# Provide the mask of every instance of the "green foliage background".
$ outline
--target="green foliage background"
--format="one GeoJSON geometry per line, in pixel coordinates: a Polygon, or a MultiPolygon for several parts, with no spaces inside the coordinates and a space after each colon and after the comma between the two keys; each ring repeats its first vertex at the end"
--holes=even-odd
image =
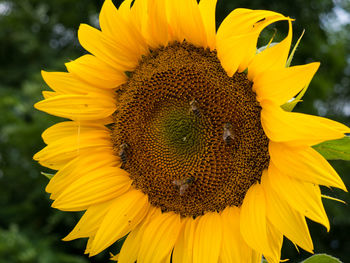
{"type": "MultiPolygon", "coordinates": [[[[80,217],[79,213],[64,213],[50,208],[51,202],[44,190],[48,179],[39,173],[46,170],[32,161],[32,156],[44,146],[40,136],[43,130],[58,120],[33,109],[33,104],[41,99],[41,91],[47,88],[40,76],[40,70],[59,71],[64,70],[64,62],[75,59],[86,52],[79,46],[76,35],[80,23],[87,23],[98,27],[98,13],[102,5],[103,0],[49,0],[0,0],[0,262],[21,263],[49,263],[53,262],[64,263],[107,262],[108,258],[107,252],[91,259],[83,255],[85,240],[79,240],[66,243],[60,240],[71,230],[80,217]]],[[[292,64],[300,64],[312,61],[321,61],[321,67],[313,81],[302,103],[297,107],[296,111],[323,115],[350,124],[350,47],[349,43],[350,33],[350,2],[345,0],[298,0],[292,1],[266,0],[218,0],[217,17],[217,24],[233,9],[239,7],[273,10],[295,18],[294,27],[295,36],[294,43],[304,28],[307,30],[292,64]]],[[[343,262],[350,262],[350,206],[328,200],[324,200],[331,224],[331,231],[327,234],[325,229],[309,220],[316,253],[324,252],[340,258],[343,262]]],[[[298,253],[290,241],[285,241],[282,258],[289,258],[293,262],[298,262],[310,255],[304,251],[298,253]]],[[[350,189],[350,164],[344,161],[332,162],[350,189]]],[[[286,34],[286,25],[279,23],[262,32],[261,43],[264,44],[273,32],[275,26],[278,30],[277,40],[286,34]]],[[[350,199],[348,194],[335,189],[323,189],[325,193],[344,200],[349,203],[350,199]]],[[[118,6],[121,1],[114,1],[118,6]]]]}

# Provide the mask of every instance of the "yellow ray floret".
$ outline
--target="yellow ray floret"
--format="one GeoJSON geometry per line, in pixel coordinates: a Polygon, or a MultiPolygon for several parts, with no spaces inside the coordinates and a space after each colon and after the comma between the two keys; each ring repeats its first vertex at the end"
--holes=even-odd
{"type": "Polygon", "coordinates": [[[70,185],[57,197],[52,206],[61,210],[68,211],[79,211],[87,209],[91,205],[92,205],[110,200],[119,196],[130,188],[132,182],[128,176],[126,171],[116,167],[110,167],[108,168],[101,168],[78,179],[70,185]]]}
{"type": "Polygon", "coordinates": [[[311,146],[324,141],[338,139],[344,137],[344,133],[350,132],[349,128],[337,122],[324,118],[300,113],[288,112],[284,111],[276,104],[266,100],[261,102],[262,107],[261,118],[262,125],[266,134],[272,142],[281,142],[292,143],[295,145],[306,145],[311,146]]]}
{"type": "MultiPolygon", "coordinates": [[[[117,87],[126,82],[127,78],[124,72],[116,70],[94,56],[87,54],[89,55],[84,55],[77,59],[73,61],[66,63],[65,65],[69,73],[70,73],[81,81],[93,86],[96,93],[96,87],[103,89],[113,89],[117,87]],[[103,74],[100,74],[102,70],[103,74]]],[[[70,83],[66,86],[70,87],[70,83]]]]}
{"type": "Polygon", "coordinates": [[[306,146],[302,147],[293,147],[280,143],[270,142],[269,146],[269,150],[271,161],[280,171],[289,176],[304,181],[320,185],[324,185],[330,187],[336,187],[341,189],[347,191],[346,187],[337,173],[334,169],[320,154],[310,147],[306,146]]]}
{"type": "Polygon", "coordinates": [[[197,220],[193,220],[190,218],[184,218],[183,221],[183,228],[180,233],[174,248],[173,253],[173,262],[176,263],[187,262],[191,262],[193,257],[193,247],[194,237],[198,221],[198,218],[197,220]]]}
{"type": "Polygon", "coordinates": [[[193,263],[208,262],[216,262],[218,261],[221,248],[222,238],[222,231],[223,233],[221,217],[218,213],[214,212],[215,213],[207,213],[201,217],[198,221],[194,237],[193,250],[193,263]],[[215,240],[215,242],[211,241],[215,240]]]}
{"type": "MultiPolygon", "coordinates": [[[[223,233],[221,251],[220,255],[220,259],[223,263],[238,262],[250,262],[253,253],[252,248],[247,245],[240,233],[240,209],[236,207],[228,207],[223,211],[221,215],[222,219],[222,223],[223,233]]],[[[259,258],[257,262],[261,262],[259,258]]]]}
{"type": "Polygon", "coordinates": [[[90,255],[92,256],[100,252],[113,243],[127,234],[137,226],[145,217],[149,207],[147,196],[140,192],[141,191],[133,190],[127,192],[113,201],[98,230],[94,239],[91,250],[90,255]]]}
{"type": "Polygon", "coordinates": [[[262,177],[262,186],[263,186],[266,198],[266,211],[268,219],[275,227],[289,239],[294,243],[298,245],[308,252],[313,253],[313,245],[309,231],[306,222],[305,217],[297,211],[292,208],[272,187],[267,179],[267,172],[265,172],[262,177]]]}
{"type": "Polygon", "coordinates": [[[89,148],[87,151],[82,151],[77,157],[70,161],[58,171],[55,175],[50,181],[45,190],[52,195],[49,197],[54,200],[70,185],[74,182],[80,178],[89,174],[97,169],[105,167],[114,167],[120,165],[120,159],[113,155],[113,148],[101,147],[103,148],[90,150],[89,148]]]}
{"type": "Polygon", "coordinates": [[[278,170],[276,168],[273,163],[270,163],[267,176],[270,184],[290,205],[292,207],[299,212],[312,220],[321,224],[322,224],[329,230],[330,225],[322,203],[321,197],[321,193],[319,187],[313,184],[301,181],[297,179],[292,178],[283,174],[278,170]]]}

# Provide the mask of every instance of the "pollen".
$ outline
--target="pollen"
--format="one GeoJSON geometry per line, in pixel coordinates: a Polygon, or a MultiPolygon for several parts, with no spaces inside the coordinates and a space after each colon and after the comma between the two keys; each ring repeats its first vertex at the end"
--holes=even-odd
{"type": "Polygon", "coordinates": [[[150,202],[155,206],[161,208],[163,212],[172,211],[183,216],[197,217],[209,211],[221,211],[229,206],[240,206],[249,188],[261,178],[262,171],[267,168],[269,161],[268,140],[261,125],[260,114],[261,108],[252,89],[253,83],[248,80],[245,73],[236,73],[230,78],[222,67],[215,51],[196,47],[190,44],[174,42],[165,47],[154,50],[147,56],[143,57],[138,66],[129,76],[127,83],[119,87],[115,94],[117,109],[113,116],[112,137],[115,153],[122,158],[122,168],[128,171],[135,187],[147,194],[150,202]]]}

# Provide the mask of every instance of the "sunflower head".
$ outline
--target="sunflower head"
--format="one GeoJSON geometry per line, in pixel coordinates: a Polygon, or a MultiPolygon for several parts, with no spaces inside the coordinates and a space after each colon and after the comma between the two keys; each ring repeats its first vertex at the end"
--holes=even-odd
{"type": "Polygon", "coordinates": [[[114,147],[123,160],[123,167],[130,175],[136,188],[147,194],[151,203],[163,211],[173,211],[183,216],[196,217],[210,211],[221,211],[228,206],[240,206],[249,187],[260,179],[263,169],[268,168],[268,140],[259,121],[261,108],[252,89],[252,84],[244,73],[237,73],[229,77],[221,65],[215,52],[186,43],[173,42],[166,47],[154,50],[140,61],[139,65],[117,94],[117,110],[113,116],[114,122],[112,133],[114,147]]]}
{"type": "Polygon", "coordinates": [[[88,238],[86,253],[94,256],[121,238],[127,236],[119,255],[113,258],[121,262],[171,262],[260,262],[262,254],[270,262],[279,262],[283,236],[311,253],[313,248],[305,216],[330,228],[322,203],[319,185],[333,186],[346,190],[340,178],[327,161],[311,147],[323,141],[341,138],[349,131],[348,127],[324,118],[285,111],[280,106],[292,99],[307,86],[318,68],[319,63],[289,67],[287,61],[292,38],[291,19],[275,12],[259,10],[236,9],[225,19],[216,32],[215,17],[216,0],[163,0],[125,0],[117,10],[111,0],[106,0],[100,14],[101,31],[82,24],[78,33],[80,43],[90,53],[66,64],[68,72],[43,72],[43,77],[52,90],[43,92],[45,99],[34,106],[50,114],[69,119],[51,127],[42,134],[47,146],[33,157],[43,165],[58,171],[46,188],[54,201],[53,207],[68,211],[87,210],[74,229],[65,239],[88,238]],[[290,30],[284,40],[257,53],[257,38],[266,26],[279,21],[287,21],[290,30]]]}

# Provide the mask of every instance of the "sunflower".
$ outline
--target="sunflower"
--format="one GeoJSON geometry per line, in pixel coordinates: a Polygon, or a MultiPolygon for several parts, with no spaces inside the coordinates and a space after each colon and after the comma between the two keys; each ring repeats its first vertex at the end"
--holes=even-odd
{"type": "Polygon", "coordinates": [[[215,18],[216,0],[167,0],[125,0],[117,10],[111,0],[105,0],[99,18],[101,31],[84,24],[79,27],[78,35],[81,45],[90,53],[66,64],[67,72],[42,72],[42,76],[52,91],[43,91],[44,100],[34,105],[37,109],[69,120],[53,125],[41,135],[47,146],[33,157],[45,167],[58,170],[45,189],[54,201],[52,206],[63,211],[86,211],[74,229],[64,240],[88,238],[86,252],[92,257],[122,238],[126,238],[119,254],[112,257],[119,262],[201,262],[260,262],[262,255],[270,262],[279,262],[283,236],[306,251],[313,252],[313,245],[305,217],[322,224],[329,230],[329,222],[323,207],[319,185],[347,189],[331,165],[311,147],[324,141],[342,138],[350,129],[344,125],[325,118],[286,111],[281,106],[292,99],[306,87],[319,67],[319,63],[289,67],[287,62],[292,39],[292,19],[272,11],[237,9],[231,12],[216,31],[215,18]],[[277,21],[285,21],[289,27],[288,35],[280,42],[257,52],[258,37],[264,28],[277,21]]]}

